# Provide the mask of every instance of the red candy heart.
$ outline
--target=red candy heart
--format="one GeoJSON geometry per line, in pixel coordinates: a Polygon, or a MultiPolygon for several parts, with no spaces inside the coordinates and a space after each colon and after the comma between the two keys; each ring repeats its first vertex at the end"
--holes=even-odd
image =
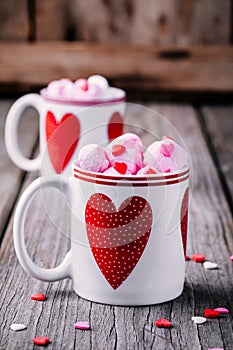
{"type": "Polygon", "coordinates": [[[37,293],[39,294],[35,294],[31,296],[32,301],[33,300],[44,301],[46,299],[45,294],[41,293],[37,293]]]}
{"type": "Polygon", "coordinates": [[[196,262],[204,262],[206,258],[204,255],[198,254],[193,254],[192,256],[192,260],[196,262]]]}
{"type": "Polygon", "coordinates": [[[89,87],[88,84],[87,80],[86,79],[83,83],[83,86],[82,84],[81,88],[83,91],[87,91],[89,87]]]}
{"type": "Polygon", "coordinates": [[[95,193],[89,199],[86,206],[85,212],[86,230],[91,250],[96,263],[105,278],[114,290],[118,288],[128,277],[136,266],[142,255],[147,244],[150,235],[152,223],[152,210],[149,203],[144,198],[137,196],[130,197],[124,200],[117,211],[115,206],[111,199],[104,194],[100,193],[95,193]]]}
{"type": "Polygon", "coordinates": [[[205,309],[204,312],[205,317],[208,318],[214,318],[220,316],[220,312],[215,310],[209,309],[205,309]]]}
{"type": "Polygon", "coordinates": [[[47,345],[50,341],[50,339],[46,337],[35,337],[37,338],[33,338],[33,340],[34,344],[39,345],[47,345]]]}
{"type": "Polygon", "coordinates": [[[114,163],[113,164],[113,168],[118,172],[123,175],[126,173],[127,169],[127,164],[123,162],[116,162],[114,163]]]}
{"type": "Polygon", "coordinates": [[[114,112],[110,119],[108,126],[108,134],[109,142],[118,137],[122,135],[123,133],[123,119],[122,115],[118,112],[114,112]]]}
{"type": "Polygon", "coordinates": [[[112,148],[112,155],[114,156],[118,156],[122,154],[126,151],[126,147],[122,145],[113,145],[112,148]]]}
{"type": "Polygon", "coordinates": [[[169,328],[173,325],[172,324],[169,320],[162,318],[160,319],[159,319],[155,321],[155,325],[156,327],[169,328]]]}
{"type": "Polygon", "coordinates": [[[65,114],[60,121],[57,121],[54,114],[50,111],[48,111],[46,117],[46,136],[48,151],[52,164],[57,174],[60,174],[65,168],[69,162],[76,148],[79,141],[80,133],[80,125],[79,121],[77,117],[70,113],[65,114]]]}
{"type": "MultiPolygon", "coordinates": [[[[182,238],[183,247],[184,251],[184,255],[186,256],[187,235],[188,221],[188,197],[189,193],[188,192],[188,188],[187,188],[184,194],[181,207],[180,216],[180,223],[182,238]]],[[[190,260],[190,259],[191,258],[187,259],[190,260]]]]}
{"type": "Polygon", "coordinates": [[[156,173],[153,169],[149,168],[146,172],[145,174],[156,174],[156,173]]]}

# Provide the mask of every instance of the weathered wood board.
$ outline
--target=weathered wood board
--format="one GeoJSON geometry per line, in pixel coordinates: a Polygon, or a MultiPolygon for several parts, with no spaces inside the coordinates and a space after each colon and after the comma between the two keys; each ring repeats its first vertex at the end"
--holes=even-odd
{"type": "Polygon", "coordinates": [[[139,0],[88,0],[84,1],[76,0],[65,1],[59,0],[54,0],[46,1],[36,0],[35,14],[37,38],[45,40],[56,39],[64,40],[64,37],[73,40],[86,40],[92,42],[111,43],[123,43],[156,45],[213,44],[226,44],[230,42],[231,28],[231,0],[204,0],[200,1],[192,0],[147,0],[146,2],[139,0]]]}
{"type": "Polygon", "coordinates": [[[227,188],[225,189],[228,193],[229,200],[232,207],[233,191],[233,171],[232,167],[233,155],[233,110],[232,106],[223,106],[209,107],[207,106],[202,108],[203,117],[204,117],[206,131],[209,133],[209,141],[216,155],[216,162],[223,179],[225,179],[226,186],[227,188]]]}
{"type": "Polygon", "coordinates": [[[28,0],[8,0],[6,1],[2,0],[0,3],[0,40],[9,41],[28,41],[29,35],[29,21],[28,4],[28,0]]]}
{"type": "Polygon", "coordinates": [[[87,77],[92,74],[101,74],[127,90],[149,91],[153,90],[162,91],[185,92],[189,91],[196,92],[233,92],[233,47],[204,47],[186,48],[166,47],[168,48],[118,45],[99,45],[83,43],[74,43],[43,42],[31,44],[0,44],[0,84],[28,84],[32,86],[45,86],[50,80],[66,77],[75,80],[79,77],[87,77]]]}
{"type": "MultiPolygon", "coordinates": [[[[191,261],[187,262],[187,271],[184,292],[178,299],[163,304],[143,307],[116,307],[92,303],[77,296],[72,290],[71,282],[67,280],[50,284],[37,281],[23,272],[15,256],[12,239],[13,216],[8,225],[3,242],[0,255],[1,268],[0,273],[1,280],[0,291],[0,316],[1,332],[0,349],[33,349],[32,337],[41,335],[49,336],[52,342],[48,345],[48,349],[133,349],[166,349],[171,350],[188,349],[192,350],[218,347],[230,350],[233,342],[232,327],[233,299],[232,291],[233,287],[233,267],[229,257],[233,251],[232,220],[214,163],[209,152],[200,124],[194,109],[189,106],[183,106],[151,104],[149,107],[164,115],[177,129],[190,152],[192,163],[192,179],[193,187],[190,204],[190,226],[188,244],[188,254],[203,253],[209,260],[218,262],[219,269],[211,271],[204,269],[202,265],[191,261]],[[214,308],[220,306],[229,308],[231,314],[209,321],[203,325],[194,325],[190,318],[194,315],[203,315],[203,310],[208,307],[214,308]],[[154,320],[161,317],[170,318],[173,324],[172,330],[153,329],[154,320]],[[77,320],[91,321],[92,330],[85,332],[74,330],[73,324],[77,320]],[[16,333],[8,329],[13,322],[27,323],[27,330],[16,333]],[[30,295],[37,292],[44,292],[47,296],[47,301],[42,303],[30,300],[30,295]]],[[[36,196],[32,203],[27,217],[26,228],[27,247],[31,255],[36,262],[46,267],[57,265],[62,259],[69,247],[69,242],[51,222],[39,196],[36,196]]],[[[153,118],[154,112],[131,104],[126,117],[131,131],[139,133],[145,144],[151,143],[152,134],[157,134],[158,125],[153,118]],[[139,128],[144,129],[140,133],[139,128]]],[[[57,223],[67,232],[69,224],[61,209],[61,199],[54,202],[50,209],[56,215],[57,223]]],[[[27,175],[24,184],[24,188],[34,179],[36,175],[27,175]]]]}

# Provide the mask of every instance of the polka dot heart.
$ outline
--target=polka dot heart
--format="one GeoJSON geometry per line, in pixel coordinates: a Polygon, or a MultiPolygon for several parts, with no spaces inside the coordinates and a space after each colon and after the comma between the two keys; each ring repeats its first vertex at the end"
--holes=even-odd
{"type": "Polygon", "coordinates": [[[150,235],[152,223],[152,211],[149,203],[143,198],[136,196],[130,197],[121,203],[118,212],[113,202],[105,194],[97,193],[91,196],[87,203],[85,212],[86,228],[88,239],[96,262],[100,270],[110,285],[115,289],[119,287],[127,278],[133,270],[140,259],[147,244],[150,235]]]}

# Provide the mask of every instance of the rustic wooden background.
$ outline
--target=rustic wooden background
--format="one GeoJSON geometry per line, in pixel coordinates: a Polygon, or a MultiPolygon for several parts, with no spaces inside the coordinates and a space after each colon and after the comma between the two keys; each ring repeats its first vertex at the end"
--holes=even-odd
{"type": "Polygon", "coordinates": [[[20,0],[0,1],[0,21],[1,25],[0,40],[14,41],[43,40],[72,40],[108,43],[126,43],[171,45],[176,44],[180,45],[195,44],[228,44],[232,42],[232,0],[226,0],[137,0],[20,0]]]}
{"type": "Polygon", "coordinates": [[[23,93],[38,90],[52,80],[66,77],[75,80],[79,77],[87,77],[92,74],[101,74],[106,76],[113,85],[123,88],[128,92],[134,90],[138,98],[142,98],[142,91],[147,98],[151,92],[152,99],[160,93],[171,99],[177,95],[187,96],[188,100],[198,96],[206,102],[210,93],[210,100],[216,100],[214,94],[222,94],[221,98],[231,99],[233,95],[233,17],[233,0],[88,0],[1,0],[0,5],[0,92],[9,93],[23,93]]]}

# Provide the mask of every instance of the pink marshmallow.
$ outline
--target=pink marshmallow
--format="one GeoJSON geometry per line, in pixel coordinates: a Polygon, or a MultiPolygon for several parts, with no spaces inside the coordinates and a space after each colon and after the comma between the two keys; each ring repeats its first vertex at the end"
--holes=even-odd
{"type": "Polygon", "coordinates": [[[47,89],[44,89],[45,94],[49,95],[56,98],[63,98],[81,101],[94,101],[98,100],[102,101],[106,101],[125,97],[125,93],[123,90],[108,86],[108,81],[103,77],[99,75],[93,75],[87,79],[79,79],[74,82],[68,79],[62,79],[53,81],[48,84],[47,89]]]}
{"type": "Polygon", "coordinates": [[[82,147],[79,153],[77,164],[81,169],[97,172],[101,172],[105,171],[108,167],[109,165],[109,161],[107,152],[97,144],[89,144],[83,147],[82,147]]]}
{"type": "Polygon", "coordinates": [[[144,155],[144,165],[154,167],[159,170],[158,171],[163,173],[166,172],[171,172],[179,170],[183,168],[188,162],[188,157],[186,151],[173,140],[168,138],[161,141],[156,141],[148,147],[144,155]]]}
{"type": "Polygon", "coordinates": [[[127,133],[115,139],[109,144],[107,148],[111,166],[115,162],[123,162],[127,164],[128,170],[131,174],[136,174],[141,167],[142,169],[143,163],[143,144],[138,136],[130,133],[127,133]],[[121,151],[118,152],[114,150],[118,147],[121,151]]]}

